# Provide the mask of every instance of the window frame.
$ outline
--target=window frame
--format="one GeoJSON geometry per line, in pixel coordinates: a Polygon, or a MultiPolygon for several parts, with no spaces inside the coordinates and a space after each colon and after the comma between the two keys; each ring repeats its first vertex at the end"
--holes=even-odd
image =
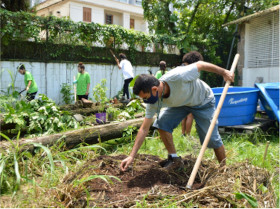
{"type": "Polygon", "coordinates": [[[92,12],[92,9],[88,7],[83,7],[83,21],[86,22],[92,22],[92,18],[91,20],[92,17],[92,13],[91,15],[92,12]]]}

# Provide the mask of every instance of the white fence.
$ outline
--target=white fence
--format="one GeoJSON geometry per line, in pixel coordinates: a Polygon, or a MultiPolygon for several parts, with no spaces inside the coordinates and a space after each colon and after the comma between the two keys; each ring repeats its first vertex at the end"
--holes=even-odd
{"type": "MultiPolygon", "coordinates": [[[[25,89],[24,80],[24,76],[17,72],[17,66],[22,62],[25,66],[27,71],[31,72],[38,86],[38,94],[45,94],[54,101],[58,104],[63,104],[62,95],[60,92],[63,83],[66,83],[72,85],[73,77],[77,75],[77,67],[78,63],[54,63],[32,62],[6,61],[2,61],[0,65],[1,69],[0,82],[0,90],[5,92],[12,81],[10,74],[10,72],[15,80],[15,86],[17,91],[25,89]]],[[[117,65],[93,64],[85,64],[85,70],[90,74],[91,80],[89,98],[93,98],[92,91],[93,87],[98,83],[101,83],[101,80],[105,78],[107,81],[106,85],[108,89],[107,93],[107,97],[111,98],[117,94],[123,87],[123,82],[122,71],[118,69],[117,65]]],[[[159,67],[139,66],[133,66],[135,76],[142,73],[149,74],[148,70],[150,70],[155,74],[159,67]]]]}

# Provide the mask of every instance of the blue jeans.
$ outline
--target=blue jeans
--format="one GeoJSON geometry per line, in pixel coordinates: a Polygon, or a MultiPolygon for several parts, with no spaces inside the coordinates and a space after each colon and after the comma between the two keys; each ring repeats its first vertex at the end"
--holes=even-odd
{"type": "MultiPolygon", "coordinates": [[[[200,143],[203,144],[206,135],[215,111],[215,98],[212,101],[204,105],[200,106],[191,107],[185,106],[175,107],[171,107],[161,110],[158,119],[154,122],[153,126],[159,129],[172,133],[173,131],[186,116],[190,113],[192,113],[196,122],[196,129],[200,139],[200,143]]],[[[209,148],[213,148],[215,149],[221,147],[223,143],[219,134],[218,129],[218,123],[216,123],[211,136],[208,146],[209,148]]]]}

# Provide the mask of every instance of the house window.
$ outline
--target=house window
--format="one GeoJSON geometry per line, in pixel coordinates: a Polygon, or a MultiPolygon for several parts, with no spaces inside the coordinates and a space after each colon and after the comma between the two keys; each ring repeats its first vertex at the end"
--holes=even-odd
{"type": "Polygon", "coordinates": [[[130,29],[134,29],[135,27],[135,20],[134,19],[130,19],[130,29]]]}
{"type": "Polygon", "coordinates": [[[135,3],[140,6],[142,6],[142,0],[136,0],[135,3]]]}
{"type": "Polygon", "coordinates": [[[110,15],[106,14],[106,18],[105,23],[108,24],[113,24],[113,15],[110,15]]]}
{"type": "Polygon", "coordinates": [[[91,22],[91,8],[83,7],[83,21],[86,22],[91,22]]]}

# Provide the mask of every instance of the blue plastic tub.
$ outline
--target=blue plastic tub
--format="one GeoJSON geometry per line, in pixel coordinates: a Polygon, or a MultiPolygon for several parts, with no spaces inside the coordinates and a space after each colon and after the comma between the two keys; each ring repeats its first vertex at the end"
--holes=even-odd
{"type": "Polygon", "coordinates": [[[277,120],[279,121],[280,119],[279,104],[279,95],[280,83],[278,82],[274,82],[276,83],[256,83],[255,85],[260,91],[259,96],[261,103],[261,109],[266,111],[266,112],[270,119],[277,120]]]}
{"type": "MultiPolygon", "coordinates": [[[[218,118],[218,126],[226,126],[241,125],[250,123],[254,121],[255,115],[257,108],[258,94],[259,90],[257,88],[241,87],[229,87],[228,91],[225,98],[223,105],[218,118]]],[[[216,101],[216,107],[217,107],[224,88],[212,88],[216,101]]]]}

